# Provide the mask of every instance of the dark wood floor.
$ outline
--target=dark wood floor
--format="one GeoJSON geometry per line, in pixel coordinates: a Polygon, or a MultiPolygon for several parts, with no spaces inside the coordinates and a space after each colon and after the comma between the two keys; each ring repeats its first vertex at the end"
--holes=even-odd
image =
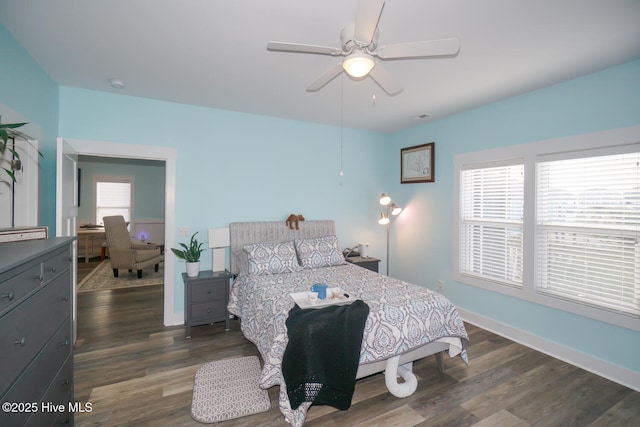
{"type": "MultiPolygon", "coordinates": [[[[347,412],[321,406],[311,408],[305,426],[491,426],[631,426],[640,419],[640,393],[599,377],[474,326],[468,325],[471,342],[469,353],[471,361],[468,367],[458,359],[445,358],[446,373],[438,373],[434,358],[425,359],[416,363],[413,370],[419,377],[418,391],[406,399],[395,398],[386,391],[383,375],[379,374],[358,381],[352,406],[347,412]]],[[[231,321],[231,331],[225,332],[222,323],[192,328],[192,339],[184,339],[184,327],[163,327],[163,286],[148,286],[139,288],[82,293],[78,295],[78,339],[75,350],[75,399],[79,402],[92,402],[92,413],[76,414],[76,426],[200,426],[190,416],[193,377],[199,366],[212,360],[258,354],[256,347],[243,337],[238,321],[231,321]]],[[[278,409],[277,386],[269,390],[272,406],[269,412],[215,424],[221,426],[287,426],[278,409]]],[[[90,271],[90,263],[79,267],[79,280],[90,271]]]]}

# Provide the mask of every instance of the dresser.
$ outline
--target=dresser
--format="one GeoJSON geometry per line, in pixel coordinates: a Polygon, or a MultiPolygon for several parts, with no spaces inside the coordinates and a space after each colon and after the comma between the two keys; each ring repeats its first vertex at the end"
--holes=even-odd
{"type": "Polygon", "coordinates": [[[0,426],[44,426],[73,425],[74,392],[73,383],[72,298],[72,248],[73,238],[60,237],[47,239],[0,244],[0,357],[2,361],[0,365],[0,426]]]}
{"type": "Polygon", "coordinates": [[[229,289],[231,274],[227,271],[217,272],[209,271],[201,271],[197,277],[188,277],[186,273],[182,273],[185,290],[185,323],[186,329],[185,334],[186,338],[191,336],[191,327],[194,326],[208,324],[220,321],[225,321],[225,330],[229,330],[229,315],[227,309],[229,298],[229,289]]]}

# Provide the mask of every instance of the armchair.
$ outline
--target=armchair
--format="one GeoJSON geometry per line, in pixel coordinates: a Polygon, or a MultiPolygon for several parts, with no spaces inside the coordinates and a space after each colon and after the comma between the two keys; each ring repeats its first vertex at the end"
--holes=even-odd
{"type": "Polygon", "coordinates": [[[103,218],[109,255],[114,277],[118,277],[118,269],[137,270],[138,279],[142,277],[142,270],[147,267],[154,266],[157,273],[159,264],[163,259],[160,249],[152,245],[146,244],[137,244],[132,242],[123,216],[117,216],[106,216],[103,218]]]}

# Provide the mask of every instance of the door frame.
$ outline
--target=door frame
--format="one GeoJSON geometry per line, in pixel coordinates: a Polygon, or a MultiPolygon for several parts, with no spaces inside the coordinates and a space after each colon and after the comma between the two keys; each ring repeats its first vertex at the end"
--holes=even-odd
{"type": "MultiPolygon", "coordinates": [[[[80,155],[119,158],[126,158],[165,161],[165,248],[175,247],[175,201],[177,149],[172,147],[164,147],[89,140],[82,139],[60,138],[67,142],[80,155]]],[[[175,287],[174,283],[175,275],[175,267],[173,257],[169,257],[164,260],[164,326],[180,325],[184,323],[182,313],[175,313],[175,287]]]]}

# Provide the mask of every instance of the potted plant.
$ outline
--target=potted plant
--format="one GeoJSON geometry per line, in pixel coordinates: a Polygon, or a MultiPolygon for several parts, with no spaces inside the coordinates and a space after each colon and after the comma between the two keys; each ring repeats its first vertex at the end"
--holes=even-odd
{"type": "MultiPolygon", "coordinates": [[[[2,158],[7,151],[12,155],[13,160],[5,160],[10,163],[10,168],[5,168],[3,165],[2,168],[11,179],[11,181],[15,183],[16,179],[14,171],[22,168],[19,154],[14,147],[8,146],[8,141],[9,137],[18,137],[30,143],[29,141],[29,137],[16,129],[27,124],[26,122],[18,123],[2,123],[0,115],[0,137],[2,141],[0,144],[0,158],[2,158]]],[[[36,149],[40,157],[43,157],[42,153],[36,149]]]]}
{"type": "Polygon", "coordinates": [[[175,248],[171,248],[172,252],[179,258],[185,260],[187,276],[192,277],[198,276],[200,267],[200,258],[201,254],[206,249],[202,249],[203,243],[198,241],[195,237],[197,233],[196,231],[191,237],[188,247],[185,243],[180,243],[181,249],[175,248]]]}

